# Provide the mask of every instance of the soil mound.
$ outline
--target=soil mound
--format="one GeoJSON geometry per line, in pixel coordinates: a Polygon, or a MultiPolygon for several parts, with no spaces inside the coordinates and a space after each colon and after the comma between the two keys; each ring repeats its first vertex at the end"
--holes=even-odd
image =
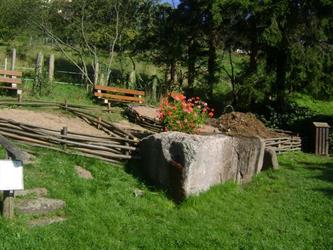
{"type": "Polygon", "coordinates": [[[283,136],[283,134],[275,132],[265,126],[264,123],[257,119],[255,115],[251,113],[232,112],[224,115],[220,117],[217,121],[217,125],[220,130],[224,133],[230,135],[254,136],[258,136],[265,139],[267,138],[271,138],[283,136]]]}

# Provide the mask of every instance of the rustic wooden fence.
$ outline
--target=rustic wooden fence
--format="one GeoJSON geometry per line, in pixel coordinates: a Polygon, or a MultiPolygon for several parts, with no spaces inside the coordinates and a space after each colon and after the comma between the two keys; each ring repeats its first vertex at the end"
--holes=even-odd
{"type": "Polygon", "coordinates": [[[131,133],[120,128],[115,124],[106,121],[86,111],[90,110],[94,110],[94,107],[78,105],[71,105],[66,103],[46,102],[32,102],[20,103],[6,100],[8,101],[0,101],[0,106],[27,106],[50,107],[55,107],[69,112],[79,117],[83,120],[92,125],[105,132],[108,136],[103,137],[84,134],[73,131],[69,131],[65,126],[62,130],[55,130],[21,123],[6,119],[0,118],[0,134],[25,144],[51,149],[68,153],[81,155],[95,158],[115,163],[123,160],[138,159],[138,149],[137,144],[140,140],[131,133]]]}
{"type": "Polygon", "coordinates": [[[302,141],[301,137],[297,136],[291,136],[293,135],[289,136],[281,137],[277,138],[273,138],[265,139],[265,143],[266,147],[270,147],[274,148],[277,153],[280,154],[286,152],[297,151],[301,151],[302,147],[302,141]]]}

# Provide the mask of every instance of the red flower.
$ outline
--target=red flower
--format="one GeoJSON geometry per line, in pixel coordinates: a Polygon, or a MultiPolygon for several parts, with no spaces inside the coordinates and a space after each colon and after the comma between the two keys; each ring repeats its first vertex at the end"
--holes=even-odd
{"type": "Polygon", "coordinates": [[[214,114],[213,112],[210,112],[209,115],[211,118],[215,115],[214,114]]]}

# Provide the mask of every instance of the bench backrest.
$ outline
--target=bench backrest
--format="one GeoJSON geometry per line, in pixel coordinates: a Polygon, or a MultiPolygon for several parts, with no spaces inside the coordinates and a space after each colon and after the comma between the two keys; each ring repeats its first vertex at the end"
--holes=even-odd
{"type": "Polygon", "coordinates": [[[111,87],[99,85],[95,85],[95,88],[94,95],[99,98],[121,102],[126,102],[143,103],[145,102],[144,95],[145,97],[145,92],[136,90],[121,88],[115,87],[111,87]]]}
{"type": "Polygon", "coordinates": [[[19,77],[22,77],[22,72],[17,71],[5,70],[0,70],[0,83],[16,84],[20,84],[22,83],[22,79],[19,77]]]}

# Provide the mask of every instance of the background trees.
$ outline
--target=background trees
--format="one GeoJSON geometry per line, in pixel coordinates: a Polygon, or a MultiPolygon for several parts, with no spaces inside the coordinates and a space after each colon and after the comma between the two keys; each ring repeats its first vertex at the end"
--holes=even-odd
{"type": "Polygon", "coordinates": [[[140,80],[145,84],[156,78],[160,78],[160,86],[163,90],[182,88],[191,93],[199,93],[212,100],[216,99],[216,89],[222,87],[231,91],[231,102],[237,109],[248,109],[270,103],[282,113],[288,98],[288,94],[295,92],[304,92],[317,98],[330,98],[333,94],[332,79],[333,1],[314,0],[182,0],[177,8],[167,4],[162,4],[156,0],[75,0],[71,1],[59,0],[48,1],[36,0],[20,0],[16,1],[0,0],[0,8],[2,12],[0,26],[0,40],[8,41],[25,32],[30,32],[34,27],[38,27],[42,36],[49,36],[54,40],[54,44],[63,48],[64,52],[72,50],[73,61],[84,71],[89,82],[94,83],[90,69],[96,72],[96,64],[100,64],[99,68],[106,76],[106,83],[111,84],[114,80],[112,76],[114,59],[126,61],[130,69],[121,80],[134,83],[140,80]],[[138,76],[137,61],[155,64],[160,70],[147,76],[138,76]]]}

